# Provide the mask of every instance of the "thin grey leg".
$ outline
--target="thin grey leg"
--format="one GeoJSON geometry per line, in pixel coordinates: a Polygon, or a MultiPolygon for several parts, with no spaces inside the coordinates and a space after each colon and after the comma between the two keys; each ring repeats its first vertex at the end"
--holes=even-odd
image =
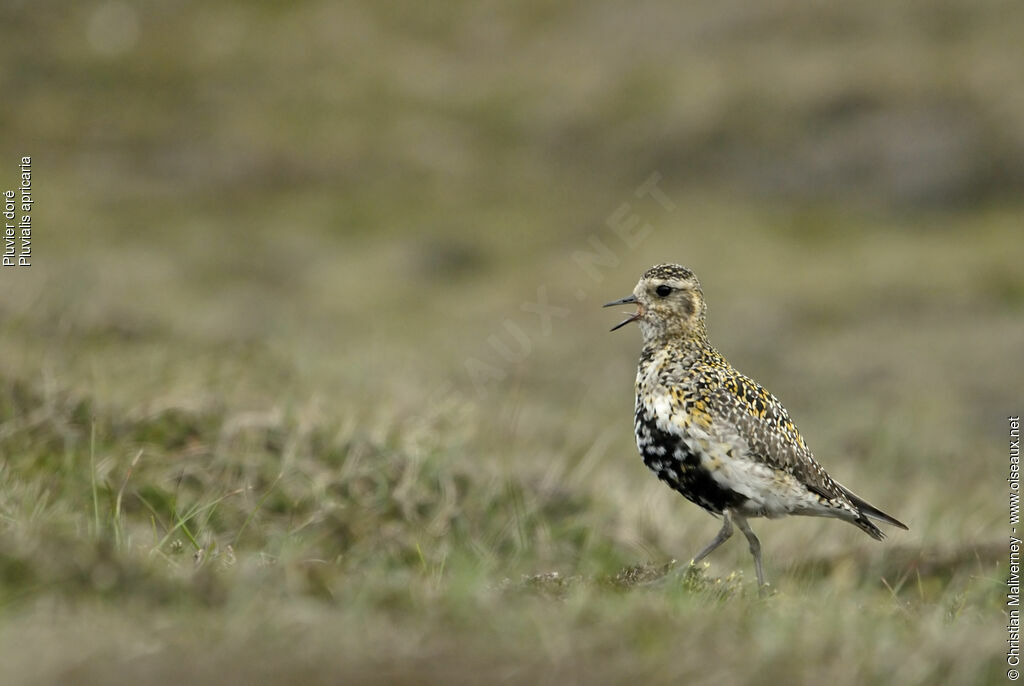
{"type": "Polygon", "coordinates": [[[734,515],[737,525],[746,537],[749,544],[749,549],[754,559],[756,573],[759,589],[763,589],[766,585],[762,566],[761,549],[759,541],[751,529],[745,518],[739,515],[734,515]]]}
{"type": "Polygon", "coordinates": [[[709,554],[732,536],[733,530],[730,513],[727,509],[723,514],[723,525],[721,529],[712,541],[699,553],[691,560],[691,565],[696,565],[709,554]]]}

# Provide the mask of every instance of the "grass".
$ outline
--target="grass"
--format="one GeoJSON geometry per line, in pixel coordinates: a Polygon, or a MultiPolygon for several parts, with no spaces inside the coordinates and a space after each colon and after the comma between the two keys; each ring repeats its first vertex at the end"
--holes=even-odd
{"type": "Polygon", "coordinates": [[[124,43],[90,27],[98,6],[12,13],[3,88],[20,102],[0,113],[0,161],[32,153],[37,168],[33,268],[0,274],[0,652],[5,684],[318,683],[995,683],[1005,678],[1005,414],[1017,412],[1024,370],[1012,364],[1024,344],[1018,184],[1024,172],[1011,4],[944,3],[942,12],[884,7],[746,9],[718,3],[639,3],[626,14],[608,3],[504,4],[493,21],[470,2],[419,10],[382,3],[304,3],[237,9],[218,2],[99,16],[137,23],[139,41],[124,43]],[[755,523],[775,595],[758,599],[746,546],[733,540],[688,574],[675,571],[717,531],[717,522],[652,479],[635,453],[630,424],[637,331],[605,332],[618,319],[599,304],[626,295],[644,268],[669,259],[691,265],[705,284],[711,339],[734,364],[780,396],[816,454],[838,479],[912,527],[878,544],[845,523],[804,519],[755,523]],[[629,242],[609,227],[632,215],[651,230],[629,242]],[[655,172],[673,209],[634,191],[655,172]],[[580,255],[607,249],[596,269],[580,255]]]}

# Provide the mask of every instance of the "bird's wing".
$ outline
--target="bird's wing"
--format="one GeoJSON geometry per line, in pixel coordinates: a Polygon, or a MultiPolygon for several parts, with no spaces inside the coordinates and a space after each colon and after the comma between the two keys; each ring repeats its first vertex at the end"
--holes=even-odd
{"type": "Polygon", "coordinates": [[[817,462],[780,401],[755,381],[731,369],[729,372],[720,371],[716,378],[697,386],[703,387],[704,405],[715,408],[711,429],[726,441],[738,439],[747,446],[750,458],[791,474],[811,491],[830,501],[847,501],[846,496],[838,485],[817,462]]]}

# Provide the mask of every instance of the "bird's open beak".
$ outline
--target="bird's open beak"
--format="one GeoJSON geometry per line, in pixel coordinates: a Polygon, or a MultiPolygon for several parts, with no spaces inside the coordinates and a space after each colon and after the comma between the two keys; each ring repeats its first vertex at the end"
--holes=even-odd
{"type": "Polygon", "coordinates": [[[629,304],[637,304],[638,308],[637,312],[613,327],[610,331],[614,331],[624,326],[629,323],[636,321],[642,316],[643,310],[634,295],[631,295],[621,299],[608,303],[602,306],[606,307],[629,304]]]}

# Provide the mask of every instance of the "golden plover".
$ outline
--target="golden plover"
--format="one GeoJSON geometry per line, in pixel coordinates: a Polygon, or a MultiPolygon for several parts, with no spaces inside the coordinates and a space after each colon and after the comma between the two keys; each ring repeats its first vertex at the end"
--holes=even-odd
{"type": "Polygon", "coordinates": [[[746,520],[749,516],[774,518],[792,514],[833,517],[850,522],[880,541],[885,536],[871,518],[905,529],[906,525],[871,505],[831,478],[815,459],[780,402],[756,382],[736,371],[708,341],[705,324],[706,303],[698,280],[688,268],[664,263],[646,271],[631,295],[604,306],[635,304],[638,310],[611,330],[638,321],[644,341],[636,379],[635,431],[638,448],[647,467],[676,491],[715,515],[723,516],[723,526],[715,537],[691,562],[697,564],[732,535],[734,522],[747,538],[760,588],[765,586],[759,542],[746,520]]]}

